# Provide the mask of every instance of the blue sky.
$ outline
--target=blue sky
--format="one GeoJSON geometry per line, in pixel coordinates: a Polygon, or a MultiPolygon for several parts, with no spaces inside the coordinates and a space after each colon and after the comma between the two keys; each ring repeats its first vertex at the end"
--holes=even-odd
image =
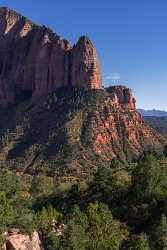
{"type": "Polygon", "coordinates": [[[103,82],[107,85],[114,81],[128,86],[132,88],[137,99],[137,106],[141,108],[151,109],[152,108],[167,110],[167,13],[167,0],[73,0],[0,0],[0,6],[7,6],[16,10],[31,19],[38,24],[44,24],[50,27],[62,36],[67,39],[72,43],[75,43],[80,35],[84,34],[88,35],[95,45],[101,62],[103,77],[103,82]]]}

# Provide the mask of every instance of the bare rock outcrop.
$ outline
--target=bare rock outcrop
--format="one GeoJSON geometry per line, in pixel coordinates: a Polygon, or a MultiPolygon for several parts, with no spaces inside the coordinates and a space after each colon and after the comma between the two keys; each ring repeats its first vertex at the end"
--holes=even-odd
{"type": "Polygon", "coordinates": [[[103,104],[102,102],[97,110],[93,121],[92,122],[92,129],[94,136],[94,149],[96,153],[105,159],[110,159],[117,156],[122,152],[123,152],[129,157],[136,155],[137,156],[141,154],[144,150],[148,150],[148,148],[154,148],[155,146],[159,147],[165,143],[166,143],[166,139],[149,126],[143,119],[140,113],[136,109],[136,101],[132,94],[132,90],[124,86],[112,86],[107,88],[108,96],[103,104]]]}
{"type": "MultiPolygon", "coordinates": [[[[78,151],[79,159],[89,162],[94,166],[98,163],[94,159],[92,164],[92,159],[96,154],[105,160],[110,161],[117,156],[128,159],[139,156],[143,151],[148,149],[153,146],[158,147],[166,143],[166,139],[149,127],[143,120],[141,116],[136,109],[136,101],[132,94],[132,90],[124,86],[112,86],[106,89],[102,89],[100,67],[96,51],[89,38],[84,36],[80,38],[76,44],[72,47],[70,43],[59,36],[47,27],[38,26],[15,12],[6,8],[0,8],[0,105],[7,105],[32,97],[35,102],[38,98],[49,94],[49,104],[45,99],[45,105],[40,107],[34,104],[34,109],[31,107],[26,109],[26,105],[20,110],[20,104],[15,107],[20,111],[13,115],[13,133],[9,130],[8,134],[12,133],[10,147],[2,142],[0,153],[0,158],[5,161],[17,157],[21,157],[24,167],[26,158],[27,152],[35,145],[45,145],[46,154],[48,160],[63,159],[67,157],[63,150],[66,147],[61,143],[65,141],[69,148],[69,153],[74,148],[81,148],[82,150],[78,151]],[[54,91],[61,87],[70,87],[72,102],[75,106],[76,95],[72,95],[78,91],[77,96],[82,97],[77,99],[76,108],[78,116],[73,112],[71,116],[71,107],[64,110],[64,106],[68,106],[71,101],[67,101],[68,97],[61,96],[58,90],[54,91]],[[91,91],[91,93],[96,93],[96,106],[92,101],[92,112],[89,106],[84,96],[88,93],[87,89],[97,89],[97,91],[91,91]],[[21,121],[25,114],[28,116],[24,119],[29,121],[28,125],[23,121],[23,127],[27,133],[20,134],[15,132],[15,120],[21,121]],[[86,149],[88,143],[90,158],[85,154],[79,152],[86,149]],[[27,137],[33,137],[32,145],[27,143],[27,137]],[[48,143],[51,137],[53,140],[51,149],[48,143]],[[86,88],[83,92],[72,87],[86,88]],[[103,99],[98,99],[99,93],[102,93],[103,99]],[[55,144],[60,140],[58,136],[61,134],[61,141],[60,143],[55,144]],[[77,106],[81,98],[82,100],[81,106],[77,106]],[[62,118],[62,110],[67,113],[62,118]],[[66,133],[62,133],[62,128],[66,128],[66,133]],[[54,108],[54,112],[50,113],[52,108],[52,104],[54,108]],[[73,120],[66,121],[66,117],[73,120]],[[71,143],[75,143],[74,147],[72,147],[71,143]],[[60,95],[59,98],[55,95],[60,95]]],[[[34,160],[38,161],[37,155],[43,159],[44,152],[35,152],[30,166],[34,165],[34,160]]],[[[7,126],[2,124],[2,136],[7,126]]],[[[82,162],[75,165],[78,172],[82,162]]],[[[70,162],[69,166],[74,166],[74,162],[70,162]]],[[[4,119],[4,113],[1,120],[4,119]]],[[[64,96],[64,88],[62,93],[64,96]]],[[[7,125],[11,128],[10,124],[7,125]]]]}
{"type": "Polygon", "coordinates": [[[100,71],[100,65],[97,56],[96,51],[88,37],[82,36],[72,50],[72,68],[71,81],[73,86],[77,86],[84,87],[86,82],[88,88],[97,89],[101,88],[100,82],[102,81],[100,71]]]}
{"type": "Polygon", "coordinates": [[[115,101],[117,104],[118,105],[124,105],[124,108],[132,109],[132,110],[136,109],[136,101],[132,94],[132,90],[126,87],[127,86],[122,86],[121,85],[117,86],[111,86],[107,88],[107,90],[111,95],[111,96],[115,101]]]}
{"type": "Polygon", "coordinates": [[[2,250],[42,250],[44,249],[38,233],[36,232],[32,233],[32,235],[31,236],[24,234],[20,233],[19,230],[9,230],[11,231],[6,234],[6,242],[3,247],[2,250]]]}
{"type": "Polygon", "coordinates": [[[70,86],[92,88],[101,88],[101,75],[99,63],[95,48],[88,38],[84,37],[80,38],[77,44],[72,47],[70,43],[59,36],[50,29],[44,26],[38,26],[34,24],[26,18],[7,8],[0,8],[0,104],[8,104],[13,103],[17,100],[15,99],[32,97],[36,98],[52,92],[57,88],[70,86]]]}

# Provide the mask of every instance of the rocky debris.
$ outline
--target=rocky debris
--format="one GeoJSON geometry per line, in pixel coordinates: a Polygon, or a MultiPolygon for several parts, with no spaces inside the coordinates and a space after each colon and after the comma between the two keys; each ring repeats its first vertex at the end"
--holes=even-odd
{"type": "Polygon", "coordinates": [[[70,86],[92,88],[101,88],[101,75],[99,63],[95,49],[93,45],[87,37],[81,37],[76,45],[73,48],[70,43],[59,36],[50,29],[44,26],[38,26],[34,24],[26,18],[11,10],[3,7],[4,8],[0,8],[0,104],[8,104],[13,103],[17,100],[27,98],[32,96],[35,99],[52,92],[57,88],[70,86]]]}
{"type": "Polygon", "coordinates": [[[31,236],[20,233],[19,230],[12,229],[7,233],[6,234],[6,242],[2,250],[43,250],[42,242],[41,241],[38,233],[36,232],[32,233],[32,235],[31,236]]]}

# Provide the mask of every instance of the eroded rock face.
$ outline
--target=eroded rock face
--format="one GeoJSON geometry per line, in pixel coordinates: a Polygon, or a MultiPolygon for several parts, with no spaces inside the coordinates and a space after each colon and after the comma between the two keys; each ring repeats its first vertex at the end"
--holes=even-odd
{"type": "Polygon", "coordinates": [[[80,38],[77,44],[72,48],[71,44],[66,40],[63,39],[47,27],[43,26],[38,26],[19,14],[7,8],[0,8],[0,104],[8,104],[13,102],[22,95],[26,98],[27,94],[31,94],[34,98],[42,96],[52,92],[57,88],[62,87],[71,86],[93,88],[101,88],[101,75],[99,63],[95,49],[89,39],[85,37],[80,38]]]}
{"type": "Polygon", "coordinates": [[[129,109],[136,109],[136,101],[132,94],[132,90],[126,87],[127,86],[123,86],[119,85],[121,86],[109,86],[111,87],[107,88],[107,90],[111,95],[111,99],[112,97],[115,102],[115,105],[117,102],[117,105],[123,105],[125,109],[126,106],[129,109]]]}
{"type": "Polygon", "coordinates": [[[86,82],[88,88],[98,89],[102,87],[101,86],[100,84],[102,80],[101,81],[100,67],[95,48],[93,46],[91,42],[88,38],[83,36],[79,40],[72,50],[72,68],[71,81],[73,86],[77,86],[84,87],[86,82]]]}
{"type": "Polygon", "coordinates": [[[36,232],[33,233],[32,236],[27,235],[19,233],[14,231],[7,234],[6,242],[6,246],[4,246],[4,249],[13,250],[43,250],[42,244],[40,238],[39,239],[39,234],[36,232]]]}
{"type": "Polygon", "coordinates": [[[147,125],[144,121],[140,113],[138,113],[135,106],[136,102],[135,98],[133,97],[131,89],[127,88],[124,86],[112,86],[106,89],[109,94],[104,103],[99,106],[92,122],[92,126],[94,146],[95,153],[99,155],[103,158],[107,160],[111,159],[117,156],[122,152],[124,152],[128,159],[133,155],[133,157],[141,154],[145,149],[147,150],[152,147],[159,146],[165,143],[166,139],[154,130],[147,125]]]}
{"type": "Polygon", "coordinates": [[[43,100],[37,105],[32,105],[29,102],[24,105],[17,105],[14,114],[10,113],[6,115],[6,111],[0,113],[1,126],[0,131],[2,135],[0,153],[0,160],[12,169],[33,175],[40,173],[44,163],[46,167],[46,174],[57,178],[70,175],[74,176],[78,178],[90,175],[97,171],[98,167],[109,165],[114,157],[118,157],[124,161],[136,159],[145,151],[156,150],[161,150],[162,146],[167,143],[166,139],[147,125],[135,108],[135,100],[130,90],[122,85],[118,87],[112,87],[108,90],[101,90],[91,91],[83,89],[72,89],[66,94],[66,89],[58,90],[43,100]],[[20,162],[19,167],[16,166],[15,159],[20,162]],[[3,141],[6,136],[6,131],[8,131],[7,137],[7,141],[3,141]],[[11,117],[10,121],[6,120],[6,116],[11,117]],[[17,123],[22,129],[18,130],[17,123]],[[66,162],[61,160],[66,158],[66,162]],[[10,165],[13,161],[14,165],[10,165]]]}

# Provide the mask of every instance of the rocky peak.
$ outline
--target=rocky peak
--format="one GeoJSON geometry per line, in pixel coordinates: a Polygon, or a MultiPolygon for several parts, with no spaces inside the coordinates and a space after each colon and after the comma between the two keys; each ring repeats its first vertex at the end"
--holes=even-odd
{"type": "Polygon", "coordinates": [[[0,36],[6,36],[10,33],[11,37],[15,35],[25,36],[31,29],[32,23],[27,19],[16,12],[10,9],[5,7],[1,7],[0,10],[0,36]]]}
{"type": "Polygon", "coordinates": [[[89,46],[87,47],[92,47],[93,48],[94,47],[91,41],[90,40],[87,36],[81,36],[78,40],[75,46],[74,44],[74,47],[81,47],[81,48],[85,46],[85,47],[89,46]]]}
{"type": "Polygon", "coordinates": [[[85,36],[81,36],[83,37],[80,37],[77,43],[73,48],[72,53],[72,83],[74,86],[78,84],[82,87],[86,86],[88,83],[87,87],[95,89],[99,89],[102,87],[101,84],[102,80],[101,79],[101,73],[99,61],[97,55],[96,50],[93,45],[89,38],[85,36]]]}
{"type": "Polygon", "coordinates": [[[124,107],[126,107],[130,109],[136,109],[136,101],[132,94],[132,90],[131,89],[126,87],[127,86],[118,85],[120,86],[111,86],[107,88],[107,91],[112,97],[115,102],[120,105],[124,105],[124,107]]]}
{"type": "Polygon", "coordinates": [[[11,28],[15,25],[18,20],[19,20],[20,16],[15,14],[15,12],[14,12],[9,9],[5,7],[1,7],[0,10],[0,34],[3,35],[8,33],[11,28]]]}
{"type": "Polygon", "coordinates": [[[80,38],[76,45],[72,48],[71,44],[66,40],[63,39],[47,27],[34,25],[31,21],[12,10],[4,7],[0,9],[0,48],[1,46],[0,55],[0,105],[6,105],[11,104],[21,99],[25,99],[32,96],[35,101],[39,97],[52,93],[56,88],[73,86],[77,87],[94,88],[101,89],[101,76],[100,67],[95,48],[89,39],[84,36],[80,38]]]}

